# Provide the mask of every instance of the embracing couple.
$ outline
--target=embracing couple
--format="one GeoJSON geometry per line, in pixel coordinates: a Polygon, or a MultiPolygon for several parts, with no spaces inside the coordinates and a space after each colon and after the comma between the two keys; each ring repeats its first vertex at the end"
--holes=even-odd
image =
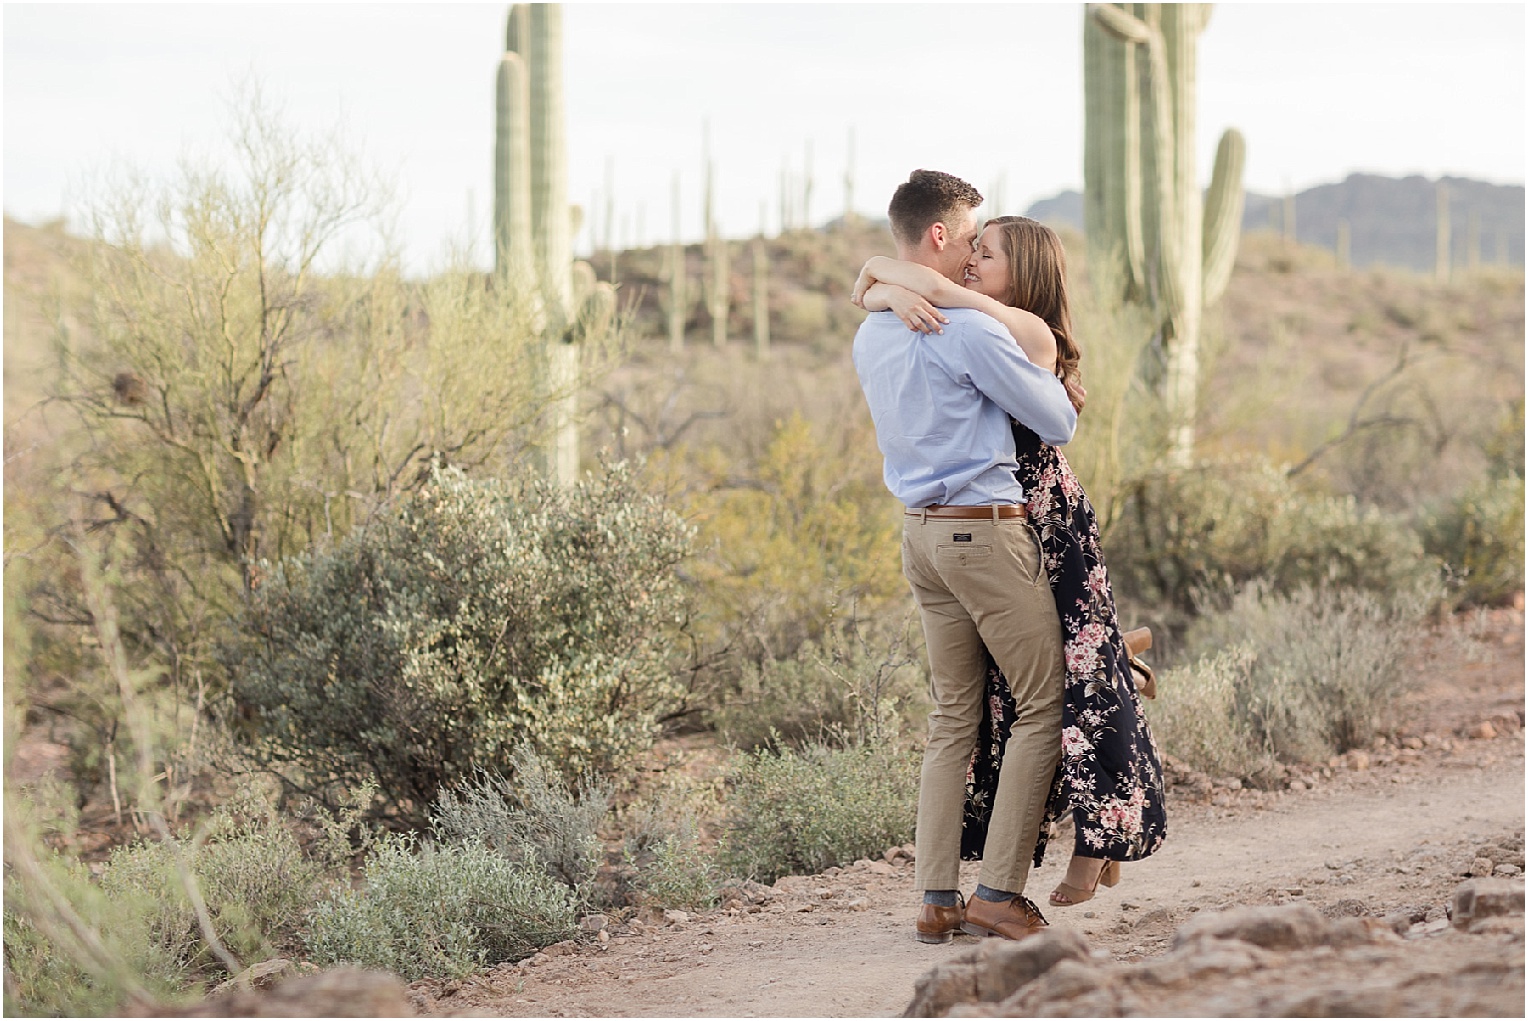
{"type": "Polygon", "coordinates": [[[870,259],[855,286],[854,301],[871,312],[855,336],[853,356],[883,456],[885,484],[904,506],[903,566],[921,615],[929,660],[932,704],[921,776],[916,835],[917,886],[924,894],[914,933],[921,942],[946,943],[956,930],[1019,940],[1048,924],[1024,891],[1031,860],[1039,865],[1050,823],[1072,812],[1077,838],[1066,876],[1048,898],[1053,906],[1075,906],[1118,879],[1120,861],[1140,860],[1157,849],[1166,833],[1161,774],[1105,570],[1093,510],[1058,446],[1071,440],[1084,399],[1068,308],[1063,249],[1053,231],[1026,217],[999,217],[978,228],[979,191],[952,175],[919,169],[896,190],[888,210],[898,257],[870,259]],[[961,858],[983,860],[979,884],[968,902],[958,889],[961,858]]]}

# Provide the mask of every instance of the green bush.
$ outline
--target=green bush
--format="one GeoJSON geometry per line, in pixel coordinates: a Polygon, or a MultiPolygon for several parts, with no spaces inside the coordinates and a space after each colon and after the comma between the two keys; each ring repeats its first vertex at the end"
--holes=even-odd
{"type": "Polygon", "coordinates": [[[1467,606],[1500,604],[1524,589],[1524,481],[1514,474],[1481,483],[1427,515],[1423,524],[1424,545],[1429,553],[1441,559],[1461,580],[1460,604],[1467,606]]]}
{"type": "Polygon", "coordinates": [[[203,937],[179,871],[178,859],[183,855],[211,917],[216,935],[233,953],[247,963],[272,955],[289,938],[326,881],[325,863],[306,857],[296,838],[268,804],[247,789],[214,813],[203,839],[172,844],[142,841],[114,850],[100,882],[105,894],[120,899],[141,898],[153,907],[149,920],[150,936],[179,967],[191,970],[219,966],[203,937]]]}
{"type": "Polygon", "coordinates": [[[308,916],[307,949],[312,962],[325,966],[345,963],[391,971],[411,982],[424,977],[460,977],[501,962],[514,961],[576,934],[575,911],[569,890],[540,869],[511,862],[479,843],[417,848],[412,838],[395,836],[381,839],[366,863],[363,888],[343,891],[318,904],[308,916]]]}
{"type": "Polygon", "coordinates": [[[609,812],[610,786],[597,782],[585,782],[575,794],[564,781],[529,745],[522,745],[513,755],[513,779],[485,772],[454,789],[443,791],[430,820],[436,838],[444,843],[478,843],[515,862],[542,869],[582,898],[588,898],[604,850],[598,832],[609,812]]]}
{"type": "Polygon", "coordinates": [[[1162,750],[1208,772],[1256,778],[1274,761],[1311,762],[1366,744],[1393,724],[1400,697],[1416,683],[1406,660],[1437,598],[1437,589],[1418,587],[1383,598],[1358,590],[1301,588],[1287,594],[1271,591],[1266,584],[1251,584],[1239,592],[1228,609],[1203,616],[1188,632],[1188,647],[1202,652],[1194,666],[1166,672],[1159,685],[1163,697],[1148,710],[1162,750]]]}
{"type": "Polygon", "coordinates": [[[811,874],[881,852],[911,839],[916,818],[920,757],[885,745],[865,744],[837,747],[815,741],[800,749],[762,750],[743,754],[731,774],[727,828],[719,854],[721,867],[730,874],[770,882],[784,874],[811,874]]]}
{"type": "Polygon", "coordinates": [[[253,720],[252,756],[263,765],[350,785],[374,777],[390,808],[417,825],[437,793],[480,769],[508,773],[513,749],[527,741],[571,776],[611,771],[652,740],[656,719],[676,690],[665,664],[667,631],[684,615],[675,567],[685,553],[689,530],[679,518],[639,491],[622,465],[563,489],[537,478],[516,486],[446,470],[333,549],[287,561],[252,595],[240,625],[240,640],[225,647],[236,706],[253,720]]]}
{"type": "Polygon", "coordinates": [[[753,749],[781,740],[796,745],[836,728],[851,734],[858,741],[880,741],[899,737],[913,708],[922,701],[922,673],[906,627],[876,629],[872,620],[855,625],[831,625],[820,642],[807,639],[790,657],[743,663],[734,689],[717,695],[720,703],[710,716],[720,736],[735,747],[753,749]]]}
{"type": "Polygon", "coordinates": [[[1419,535],[1400,518],[1357,503],[1353,498],[1302,493],[1278,467],[1261,462],[1216,464],[1155,474],[1139,481],[1118,526],[1107,543],[1111,579],[1129,597],[1142,603],[1170,606],[1186,618],[1196,613],[1206,588],[1232,591],[1261,578],[1276,591],[1290,592],[1307,585],[1352,588],[1381,593],[1406,590],[1437,578],[1438,564],[1424,553],[1419,535]]]}
{"type": "Polygon", "coordinates": [[[21,880],[13,869],[12,849],[7,846],[4,885],[3,935],[5,970],[4,995],[6,1016],[112,1016],[120,1014],[132,983],[160,1002],[169,1002],[196,989],[151,928],[158,907],[146,893],[108,894],[91,878],[87,866],[73,858],[53,853],[43,853],[36,862],[48,885],[92,931],[115,966],[111,973],[90,967],[65,925],[57,903],[43,890],[21,880]]]}
{"type": "Polygon", "coordinates": [[[627,859],[638,871],[634,882],[641,903],[650,906],[688,910],[702,910],[716,905],[721,877],[720,872],[701,844],[698,831],[693,825],[650,842],[645,854],[638,856],[628,850],[627,859]]]}
{"type": "Polygon", "coordinates": [[[1192,664],[1160,672],[1159,681],[1160,699],[1144,703],[1159,750],[1211,775],[1250,778],[1268,773],[1276,762],[1239,705],[1251,684],[1250,675],[1253,657],[1247,646],[1235,646],[1227,650],[1204,656],[1192,664]]]}

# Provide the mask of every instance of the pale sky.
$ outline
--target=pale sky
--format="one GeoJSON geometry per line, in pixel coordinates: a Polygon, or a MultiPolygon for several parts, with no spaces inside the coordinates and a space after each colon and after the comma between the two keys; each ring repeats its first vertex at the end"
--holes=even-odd
{"type": "MultiPolygon", "coordinates": [[[[721,227],[739,237],[778,226],[782,172],[799,181],[811,149],[811,221],[819,224],[843,212],[849,132],[854,134],[854,208],[879,217],[893,188],[917,166],[956,172],[989,194],[985,214],[1020,212],[1032,202],[1082,184],[1081,6],[1068,4],[616,5],[566,4],[564,31],[570,195],[602,237],[607,198],[614,201],[614,239],[623,246],[667,240],[672,234],[671,177],[681,174],[683,234],[697,237],[702,217],[702,126],[709,120],[721,227]]],[[[471,238],[486,258],[491,203],[495,73],[503,42],[506,4],[273,4],[111,5],[7,3],[4,7],[4,210],[31,222],[77,209],[88,175],[120,162],[168,177],[182,153],[219,142],[236,82],[251,71],[296,127],[343,125],[399,188],[398,228],[411,271],[439,264],[446,241],[471,238]]],[[[1201,181],[1207,180],[1216,141],[1226,126],[1240,127],[1249,142],[1245,186],[1270,195],[1340,180],[1351,172],[1469,176],[1499,183],[1524,181],[1524,5],[1218,4],[1200,44],[1198,125],[1201,181]]]]}

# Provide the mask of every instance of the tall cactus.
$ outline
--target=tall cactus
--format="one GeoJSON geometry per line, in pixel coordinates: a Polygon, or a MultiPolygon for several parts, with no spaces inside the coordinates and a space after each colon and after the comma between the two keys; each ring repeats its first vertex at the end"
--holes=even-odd
{"type": "Polygon", "coordinates": [[[550,407],[550,433],[543,444],[546,470],[561,482],[570,485],[578,476],[577,393],[579,385],[579,342],[608,327],[615,296],[608,284],[593,283],[576,295],[572,251],[575,212],[568,203],[567,153],[562,84],[562,17],[561,4],[514,4],[508,12],[505,50],[498,71],[495,161],[495,248],[497,281],[527,303],[546,346],[547,368],[545,383],[550,407]]]}
{"type": "Polygon", "coordinates": [[[1209,4],[1089,4],[1084,23],[1086,232],[1093,263],[1117,261],[1122,271],[1122,300],[1150,307],[1157,324],[1156,337],[1165,371],[1158,383],[1171,417],[1170,445],[1173,458],[1182,463],[1191,458],[1199,361],[1199,333],[1203,309],[1218,300],[1229,278],[1238,243],[1244,196],[1241,185],[1246,143],[1234,128],[1220,139],[1208,197],[1201,197],[1195,163],[1195,129],[1197,41],[1208,21],[1209,4]]]}
{"type": "Polygon", "coordinates": [[[1441,178],[1436,186],[1436,222],[1435,273],[1437,280],[1447,282],[1451,274],[1451,241],[1450,197],[1447,183],[1441,178]]]}
{"type": "Polygon", "coordinates": [[[728,336],[728,322],[730,298],[730,266],[728,241],[720,235],[720,229],[714,214],[714,166],[709,154],[709,125],[705,131],[704,249],[706,266],[703,281],[705,303],[712,322],[713,344],[718,348],[726,346],[728,336]]]}
{"type": "Polygon", "coordinates": [[[681,199],[680,178],[676,171],[673,180],[673,239],[668,247],[664,272],[668,288],[666,311],[668,323],[669,349],[671,353],[678,354],[683,350],[688,309],[686,287],[687,274],[685,249],[681,237],[681,199]]]}
{"type": "Polygon", "coordinates": [[[761,202],[760,231],[752,243],[752,292],[753,330],[756,356],[761,360],[768,358],[770,347],[769,316],[769,260],[764,238],[765,226],[765,211],[761,202]]]}

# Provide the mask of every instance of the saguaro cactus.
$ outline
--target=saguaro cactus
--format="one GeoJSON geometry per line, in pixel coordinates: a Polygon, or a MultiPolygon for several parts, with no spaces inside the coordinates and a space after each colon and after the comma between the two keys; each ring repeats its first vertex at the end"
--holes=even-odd
{"type": "Polygon", "coordinates": [[[769,317],[769,260],[761,222],[760,234],[752,241],[752,280],[753,330],[756,354],[761,360],[768,357],[770,346],[769,317]]]}
{"type": "Polygon", "coordinates": [[[1209,4],[1096,4],[1088,6],[1084,24],[1086,228],[1091,260],[1120,264],[1123,300],[1149,306],[1158,325],[1155,339],[1163,365],[1158,384],[1171,415],[1171,451],[1180,463],[1191,458],[1198,372],[1200,324],[1204,308],[1219,299],[1229,278],[1238,243],[1244,196],[1241,186],[1246,144],[1239,132],[1231,128],[1220,139],[1208,197],[1201,197],[1195,165],[1195,76],[1198,38],[1208,20],[1209,4]]]}
{"type": "Polygon", "coordinates": [[[707,125],[705,148],[705,206],[704,215],[705,237],[704,245],[706,266],[703,284],[706,306],[712,320],[713,344],[720,349],[727,343],[730,296],[730,263],[728,242],[722,237],[714,213],[714,166],[709,155],[709,129],[707,125]]]}
{"type": "Polygon", "coordinates": [[[685,250],[681,238],[681,193],[679,176],[676,171],[673,181],[673,239],[667,250],[664,272],[668,284],[667,313],[670,352],[676,354],[682,351],[684,346],[687,309],[686,279],[687,275],[685,250]]]}
{"type": "Polygon", "coordinates": [[[1436,186],[1436,233],[1435,256],[1435,276],[1440,281],[1447,281],[1451,274],[1451,245],[1452,241],[1450,211],[1450,198],[1447,183],[1440,179],[1436,186]]]}
{"type": "Polygon", "coordinates": [[[614,310],[614,293],[608,284],[594,284],[575,296],[572,250],[575,214],[568,202],[566,137],[562,85],[562,18],[559,4],[516,4],[508,11],[505,52],[500,61],[497,84],[494,231],[497,281],[526,303],[547,347],[546,386],[550,404],[551,432],[543,444],[546,470],[567,485],[578,475],[577,394],[579,383],[579,341],[593,337],[595,328],[609,328],[607,310],[614,310]]]}

